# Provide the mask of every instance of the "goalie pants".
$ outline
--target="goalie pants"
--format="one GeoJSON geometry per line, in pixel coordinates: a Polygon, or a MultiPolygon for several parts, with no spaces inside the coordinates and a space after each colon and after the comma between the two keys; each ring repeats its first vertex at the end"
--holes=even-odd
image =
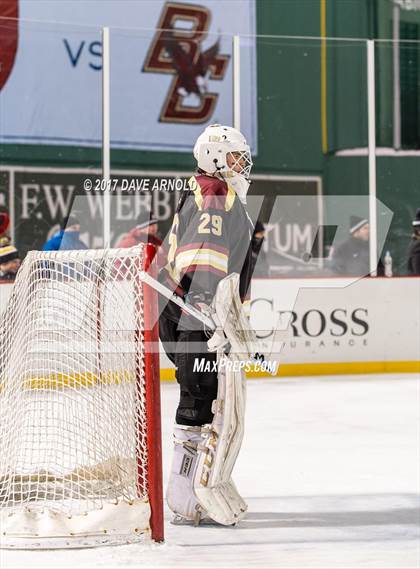
{"type": "Polygon", "coordinates": [[[178,323],[166,317],[163,311],[159,323],[159,329],[160,337],[166,353],[176,368],[176,379],[180,387],[180,398],[176,414],[176,423],[181,425],[194,426],[201,426],[207,423],[211,423],[213,419],[213,414],[211,410],[213,400],[217,398],[217,371],[213,371],[217,357],[215,353],[208,353],[207,338],[204,332],[199,330],[191,331],[178,330],[178,323]]]}

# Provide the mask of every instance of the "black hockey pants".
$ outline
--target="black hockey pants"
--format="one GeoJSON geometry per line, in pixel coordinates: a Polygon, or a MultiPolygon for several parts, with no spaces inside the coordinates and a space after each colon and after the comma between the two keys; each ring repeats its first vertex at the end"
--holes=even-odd
{"type": "Polygon", "coordinates": [[[176,424],[192,426],[200,426],[212,422],[213,416],[211,410],[212,402],[217,396],[217,373],[214,369],[217,354],[209,353],[207,347],[207,337],[203,331],[186,331],[178,330],[178,324],[166,317],[164,310],[159,321],[160,338],[169,358],[176,365],[176,379],[180,387],[180,398],[176,414],[176,424]]]}

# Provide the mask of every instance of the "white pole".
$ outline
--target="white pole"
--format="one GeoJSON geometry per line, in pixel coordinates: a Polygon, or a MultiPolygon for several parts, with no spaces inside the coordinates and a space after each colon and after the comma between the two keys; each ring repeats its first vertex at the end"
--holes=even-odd
{"type": "Polygon", "coordinates": [[[103,248],[110,248],[111,218],[111,198],[110,187],[106,185],[110,179],[110,41],[109,28],[105,26],[102,30],[102,176],[105,186],[103,206],[103,248]]]}
{"type": "Polygon", "coordinates": [[[393,145],[394,149],[401,149],[401,111],[400,88],[400,47],[399,43],[400,35],[400,7],[395,4],[393,10],[393,88],[393,145]]]}
{"type": "Polygon", "coordinates": [[[233,93],[233,127],[240,130],[240,119],[241,115],[240,102],[240,35],[233,35],[233,43],[232,47],[233,51],[233,71],[232,75],[233,79],[232,87],[233,93]]]}
{"type": "Polygon", "coordinates": [[[376,195],[376,120],[375,97],[375,44],[374,40],[367,40],[367,76],[368,98],[368,159],[369,181],[369,214],[370,236],[369,242],[370,248],[370,274],[375,277],[377,273],[377,228],[376,195]]]}

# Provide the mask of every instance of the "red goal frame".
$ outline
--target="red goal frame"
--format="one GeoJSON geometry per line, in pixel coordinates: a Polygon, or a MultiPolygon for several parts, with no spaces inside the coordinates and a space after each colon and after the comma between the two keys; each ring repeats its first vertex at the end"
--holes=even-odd
{"type": "MultiPolygon", "coordinates": [[[[147,475],[148,492],[151,509],[150,528],[153,541],[162,542],[164,538],[163,491],[162,462],[160,378],[159,353],[158,293],[146,283],[142,283],[143,293],[144,328],[143,332],[145,367],[146,413],[146,431],[148,456],[147,475]]],[[[155,279],[157,275],[157,268],[153,260],[157,250],[152,244],[147,244],[145,248],[144,263],[143,269],[149,273],[155,279]]],[[[139,389],[141,378],[137,372],[136,382],[139,389]]]]}

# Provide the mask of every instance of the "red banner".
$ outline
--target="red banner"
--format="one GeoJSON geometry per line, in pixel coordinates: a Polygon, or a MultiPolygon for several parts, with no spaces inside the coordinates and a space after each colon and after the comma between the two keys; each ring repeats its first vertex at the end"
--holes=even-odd
{"type": "Polygon", "coordinates": [[[0,90],[3,88],[7,81],[13,68],[17,50],[18,40],[18,4],[19,0],[1,0],[0,5],[0,90]]]}

